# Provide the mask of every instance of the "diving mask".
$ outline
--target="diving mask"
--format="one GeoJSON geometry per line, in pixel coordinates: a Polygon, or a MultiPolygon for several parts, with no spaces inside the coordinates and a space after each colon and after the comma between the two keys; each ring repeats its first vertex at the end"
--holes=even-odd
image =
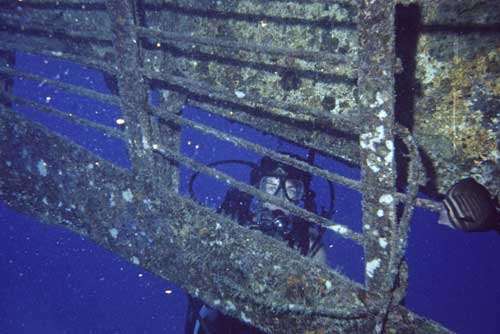
{"type": "Polygon", "coordinates": [[[261,178],[259,189],[269,194],[280,197],[283,197],[293,202],[298,202],[303,198],[304,192],[304,185],[302,181],[297,179],[290,178],[277,176],[265,176],[261,178]]]}

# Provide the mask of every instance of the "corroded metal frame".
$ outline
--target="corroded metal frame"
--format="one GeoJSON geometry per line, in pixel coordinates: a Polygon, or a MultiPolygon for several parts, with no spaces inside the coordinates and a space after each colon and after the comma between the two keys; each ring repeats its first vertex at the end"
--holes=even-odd
{"type": "MultiPolygon", "coordinates": [[[[349,118],[325,114],[319,111],[256,96],[236,97],[223,87],[212,87],[166,72],[159,74],[143,67],[145,49],[141,47],[140,36],[156,36],[184,43],[213,44],[299,58],[324,57],[334,62],[347,61],[342,55],[328,54],[231,42],[220,39],[197,38],[157,31],[140,27],[137,9],[131,0],[86,1],[89,6],[104,6],[110,20],[95,32],[37,23],[22,22],[27,33],[49,32],[59,42],[74,38],[103,46],[99,54],[92,49],[79,54],[63,43],[63,50],[49,47],[41,50],[22,42],[0,41],[0,49],[22,51],[61,58],[97,68],[116,78],[119,96],[105,96],[66,84],[46,81],[64,89],[121,106],[126,125],[123,132],[14,96],[7,91],[0,92],[3,102],[0,113],[1,175],[9,176],[0,180],[0,196],[9,206],[49,223],[64,226],[163,278],[171,280],[215,308],[272,333],[440,333],[448,331],[440,325],[411,313],[400,304],[407,285],[404,255],[411,212],[416,204],[436,209],[436,203],[415,198],[421,171],[417,150],[409,131],[394,124],[394,2],[362,1],[359,5],[359,38],[360,46],[358,79],[361,125],[349,118]],[[255,231],[250,231],[177,194],[176,165],[175,161],[222,179],[243,191],[287,208],[292,212],[330,229],[363,245],[366,259],[366,288],[353,282],[342,275],[326,268],[255,231]],[[178,150],[179,125],[189,125],[228,141],[361,191],[363,195],[363,234],[356,233],[343,226],[314,215],[298,207],[274,198],[180,154],[178,150]],[[300,126],[287,125],[299,134],[279,134],[287,139],[309,146],[318,145],[317,138],[324,139],[319,150],[361,166],[362,182],[350,180],[221,132],[182,118],[178,114],[186,98],[219,113],[272,133],[276,127],[265,127],[276,115],[282,118],[292,117],[300,126]],[[22,103],[126,140],[132,163],[132,172],[111,164],[64,138],[23,118],[9,107],[10,102],[22,103]],[[412,185],[406,194],[397,193],[395,187],[394,135],[403,139],[411,153],[410,174],[412,185]],[[328,131],[301,129],[300,122],[311,122],[320,128],[349,133],[359,140],[359,149],[337,150],[331,148],[342,144],[354,146],[353,140],[331,135],[328,131]],[[165,81],[168,87],[180,87],[181,93],[168,89],[161,91],[164,99],[158,108],[148,103],[151,93],[149,81],[165,81]],[[227,104],[258,110],[260,115],[228,112],[227,104]],[[168,129],[162,128],[155,120],[157,116],[173,124],[168,129]],[[406,205],[402,217],[397,220],[396,209],[400,201],[406,205]],[[200,96],[217,97],[220,102],[214,105],[200,96]],[[316,141],[305,141],[309,134],[316,134],[316,141]]],[[[0,78],[6,82],[14,75],[36,80],[44,79],[14,70],[8,63],[0,67],[0,78]]],[[[20,24],[19,18],[9,14],[0,14],[7,26],[20,24]]],[[[25,1],[36,7],[54,3],[50,1],[25,1]]],[[[59,1],[69,10],[80,3],[59,1]]]]}

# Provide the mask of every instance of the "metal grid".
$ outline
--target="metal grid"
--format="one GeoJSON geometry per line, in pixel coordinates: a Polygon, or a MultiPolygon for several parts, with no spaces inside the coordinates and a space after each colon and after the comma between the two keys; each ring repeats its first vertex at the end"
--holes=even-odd
{"type": "MultiPolygon", "coordinates": [[[[355,122],[353,118],[327,115],[322,111],[250,94],[241,99],[226,87],[212,85],[164,71],[155,72],[143,66],[145,50],[141,47],[141,38],[151,38],[181,44],[191,44],[308,60],[348,64],[349,60],[341,54],[285,48],[160,31],[139,26],[136,4],[128,1],[109,0],[74,4],[69,0],[67,5],[91,7],[109,14],[110,22],[106,27],[109,39],[101,38],[99,34],[41,21],[27,20],[10,12],[1,15],[3,29],[8,30],[15,26],[23,34],[36,36],[41,33],[55,40],[85,40],[102,45],[114,53],[112,58],[106,51],[104,57],[86,56],[51,48],[31,47],[25,43],[0,42],[0,49],[21,51],[64,59],[99,69],[116,78],[119,96],[101,94],[90,90],[14,70],[7,66],[0,67],[0,73],[9,78],[16,76],[44,82],[66,90],[98,100],[121,106],[127,125],[124,132],[68,114],[53,108],[20,98],[6,92],[0,92],[4,102],[3,111],[12,111],[7,107],[11,102],[29,105],[37,109],[125,140],[131,157],[134,193],[152,192],[157,199],[179,199],[161,186],[165,162],[175,160],[195,170],[221,179],[235,187],[256,197],[284,207],[293,213],[312,222],[326,226],[335,232],[364,246],[368,267],[371,261],[378,260],[379,269],[376,275],[366,274],[367,289],[359,299],[366,309],[360,313],[343,304],[337,307],[311,306],[290,304],[266,305],[277,314],[290,312],[304,317],[320,315],[319,323],[323,324],[325,314],[336,321],[329,324],[331,330],[342,332],[371,328],[376,332],[385,332],[390,328],[410,328],[416,333],[430,332],[439,328],[430,322],[418,328],[408,324],[394,322],[391,316],[404,313],[398,305],[404,294],[406,283],[403,278],[405,273],[404,254],[412,210],[416,204],[437,211],[438,203],[417,198],[418,185],[422,177],[417,147],[408,131],[394,124],[392,112],[394,60],[394,52],[391,42],[384,45],[382,41],[393,38],[392,26],[394,3],[379,5],[361,5],[360,40],[365,49],[360,52],[358,82],[362,123],[355,122]],[[151,121],[155,116],[179,126],[187,125],[245,148],[291,165],[305,171],[363,192],[363,234],[357,233],[344,226],[315,215],[301,208],[277,199],[179,153],[174,145],[165,145],[161,130],[151,121]],[[152,81],[159,82],[179,92],[177,100],[197,103],[212,112],[221,114],[226,105],[235,104],[261,113],[264,119],[293,116],[295,120],[311,122],[320,128],[347,133],[359,138],[360,158],[351,154],[346,160],[359,162],[363,175],[362,182],[345,178],[335,174],[179,116],[176,111],[164,106],[154,107],[148,103],[152,81]],[[387,141],[393,142],[393,134],[402,138],[410,153],[408,192],[404,194],[395,192],[395,173],[394,158],[380,161],[376,156],[390,156],[391,150],[387,141]],[[400,221],[396,217],[396,205],[400,201],[406,204],[400,221]],[[389,249],[381,249],[378,245],[381,237],[389,242],[389,249]],[[346,326],[341,320],[361,320],[361,324],[346,326]],[[381,131],[386,134],[383,141],[375,136],[381,131]],[[379,145],[386,146],[390,151],[379,150],[379,145]],[[386,115],[383,119],[378,116],[382,109],[386,115]],[[168,159],[158,159],[156,153],[168,159]],[[381,204],[384,214],[380,216],[381,204]],[[381,198],[393,200],[383,202],[381,198]]],[[[59,6],[51,1],[23,1],[24,6],[47,9],[59,6]]],[[[284,322],[274,326],[257,318],[254,324],[264,329],[279,332],[284,322]]],[[[138,205],[138,217],[151,217],[151,210],[138,205]]],[[[282,135],[286,139],[304,144],[300,139],[308,135],[302,131],[302,137],[282,135]]],[[[263,129],[242,113],[234,119],[245,119],[258,129],[263,129]]],[[[332,153],[327,145],[336,140],[331,138],[318,150],[332,153]]],[[[212,295],[202,295],[210,304],[217,305],[212,295]]],[[[198,296],[195,288],[187,286],[188,291],[198,296]]],[[[241,314],[225,309],[229,313],[242,318],[241,314]]],[[[293,130],[301,132],[300,125],[293,130]]]]}

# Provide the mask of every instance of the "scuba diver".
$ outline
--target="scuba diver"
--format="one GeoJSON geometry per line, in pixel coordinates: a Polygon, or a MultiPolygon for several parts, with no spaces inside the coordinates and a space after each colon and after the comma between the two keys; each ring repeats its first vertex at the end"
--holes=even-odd
{"type": "Polygon", "coordinates": [[[471,177],[460,180],[456,183],[447,191],[440,214],[439,223],[464,232],[483,232],[495,230],[500,233],[500,209],[499,194],[492,196],[487,189],[472,178],[471,177]]]}
{"type": "MultiPolygon", "coordinates": [[[[251,229],[256,229],[274,238],[287,243],[288,246],[298,250],[303,256],[309,256],[326,263],[321,238],[324,232],[324,228],[315,226],[302,218],[292,215],[288,211],[273,204],[255,199],[250,195],[235,188],[230,188],[217,212],[230,216],[240,224],[251,229]]],[[[303,206],[307,210],[316,213],[314,197],[314,192],[310,189],[311,175],[298,169],[274,160],[268,157],[263,157],[258,166],[248,163],[244,163],[253,167],[250,176],[250,183],[255,187],[269,194],[285,199],[294,204],[303,206]]],[[[199,300],[190,296],[185,326],[185,334],[259,334],[264,333],[259,330],[234,318],[225,315],[205,305],[199,300]]],[[[330,209],[327,214],[323,209],[322,216],[331,216],[333,209],[333,186],[329,182],[331,198],[330,209]]],[[[192,190],[193,177],[190,182],[190,191],[192,190]]],[[[290,155],[297,159],[304,160],[297,156],[290,155]]],[[[230,162],[243,163],[240,161],[232,161],[230,162]]]]}

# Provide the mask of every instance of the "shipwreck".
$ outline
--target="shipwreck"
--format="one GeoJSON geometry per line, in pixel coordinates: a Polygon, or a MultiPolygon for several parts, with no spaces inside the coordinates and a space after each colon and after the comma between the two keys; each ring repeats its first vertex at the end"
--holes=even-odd
{"type": "Polygon", "coordinates": [[[407,286],[406,242],[414,206],[439,211],[439,202],[417,197],[419,190],[432,195],[442,193],[458,175],[481,174],[487,187],[498,188],[498,116],[485,105],[469,110],[468,98],[499,100],[500,85],[486,74],[500,72],[500,47],[493,41],[499,25],[492,24],[497,3],[490,1],[374,1],[320,0],[262,1],[232,0],[19,0],[0,3],[0,199],[10,207],[47,223],[66,227],[163,278],[172,281],[218,310],[249,323],[269,333],[446,333],[450,330],[405,308],[402,303],[407,286]],[[179,194],[179,164],[220,179],[249,194],[286,207],[290,211],[356,242],[365,249],[365,286],[320,265],[260,233],[246,229],[179,194]],[[363,213],[361,233],[290,204],[285,203],[179,152],[180,126],[188,126],[361,192],[363,213]],[[180,109],[187,103],[361,168],[361,180],[350,179],[183,117],[180,109]],[[124,127],[120,130],[12,94],[15,76],[37,81],[122,108],[124,127]],[[124,141],[131,161],[131,169],[115,165],[15,111],[15,105],[26,105],[124,141]],[[113,94],[105,94],[15,69],[16,51],[67,60],[102,72],[113,94]],[[471,124],[482,136],[480,149],[462,130],[469,127],[440,128],[431,134],[432,122],[471,124]],[[462,37],[483,44],[479,54],[459,50],[462,37]],[[420,98],[413,84],[401,83],[401,73],[420,79],[420,98]],[[425,98],[430,90],[443,92],[443,102],[425,98]],[[451,45],[450,54],[436,56],[433,50],[451,45]],[[159,92],[159,105],[151,104],[152,89],[159,92]],[[414,19],[406,27],[399,18],[406,13],[414,19]],[[465,26],[469,35],[461,37],[455,32],[465,26]],[[132,223],[140,233],[124,233],[132,223]],[[437,40],[426,34],[435,32],[443,37],[437,40]],[[469,62],[476,62],[475,71],[466,66],[469,62]],[[474,82],[464,82],[473,71],[474,82]],[[434,105],[432,114],[421,112],[434,105]],[[397,34],[406,34],[404,41],[397,34]]]}

